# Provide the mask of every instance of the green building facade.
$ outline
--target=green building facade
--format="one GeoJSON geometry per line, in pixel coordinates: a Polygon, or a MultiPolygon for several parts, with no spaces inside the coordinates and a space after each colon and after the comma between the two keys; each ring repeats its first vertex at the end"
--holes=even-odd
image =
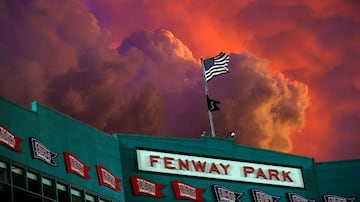
{"type": "Polygon", "coordinates": [[[205,136],[194,139],[161,137],[118,133],[110,135],[89,126],[61,113],[35,102],[27,109],[0,97],[0,201],[92,201],[111,202],[176,201],[229,201],[257,202],[288,201],[295,202],[302,201],[349,202],[358,200],[360,193],[360,159],[342,161],[317,163],[311,158],[255,148],[236,144],[230,139],[216,138],[205,136]]]}

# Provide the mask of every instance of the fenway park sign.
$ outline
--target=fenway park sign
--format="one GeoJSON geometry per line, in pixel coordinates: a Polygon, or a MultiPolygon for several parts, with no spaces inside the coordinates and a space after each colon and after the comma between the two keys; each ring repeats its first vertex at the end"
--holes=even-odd
{"type": "Polygon", "coordinates": [[[237,181],[257,183],[293,187],[304,188],[304,183],[301,169],[299,168],[281,166],[246,162],[221,159],[172,153],[171,153],[141,149],[136,150],[137,155],[138,169],[142,171],[146,171],[182,175],[198,177],[202,177],[219,179],[237,181]]]}

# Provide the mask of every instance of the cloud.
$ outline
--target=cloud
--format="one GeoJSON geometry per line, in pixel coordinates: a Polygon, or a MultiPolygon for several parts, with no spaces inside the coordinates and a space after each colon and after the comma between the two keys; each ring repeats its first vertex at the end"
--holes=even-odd
{"type": "MultiPolygon", "coordinates": [[[[166,113],[163,106],[171,106],[164,104],[171,99],[168,94],[175,94],[200,80],[193,77],[199,72],[199,67],[188,48],[170,32],[165,30],[158,30],[154,32],[141,31],[137,34],[149,36],[140,44],[132,44],[129,49],[122,47],[122,53],[108,48],[111,39],[108,31],[99,27],[98,22],[80,1],[67,1],[59,4],[42,1],[23,2],[13,1],[5,1],[0,8],[4,8],[2,13],[1,28],[7,32],[1,32],[1,69],[0,89],[1,95],[24,105],[28,105],[31,101],[36,100],[107,132],[123,132],[149,134],[164,134],[165,123],[164,119],[166,113]]],[[[138,36],[135,32],[128,40],[134,39],[139,40],[138,36]]]]}
{"type": "Polygon", "coordinates": [[[0,36],[1,44],[1,75],[7,75],[7,77],[3,76],[0,82],[0,87],[2,92],[11,97],[22,101],[20,103],[29,102],[35,97],[41,101],[46,99],[44,96],[49,82],[56,77],[79,68],[79,53],[96,46],[97,51],[108,51],[105,41],[110,42],[110,35],[96,24],[96,20],[92,14],[87,11],[85,7],[81,2],[77,1],[54,2],[50,3],[45,1],[2,1],[0,8],[2,8],[0,24],[1,30],[0,36]],[[13,91],[15,87],[18,91],[13,91]]]}
{"type": "MultiPolygon", "coordinates": [[[[32,2],[28,5],[15,2],[6,3],[6,10],[15,12],[6,12],[7,20],[2,20],[2,28],[9,26],[8,33],[17,33],[21,35],[3,34],[1,40],[4,48],[13,50],[0,55],[6,62],[1,65],[2,80],[6,87],[1,89],[1,94],[21,103],[26,103],[30,99],[39,101],[107,132],[134,133],[198,138],[202,130],[208,129],[208,124],[200,62],[194,58],[189,48],[170,31],[163,29],[152,31],[145,30],[134,32],[124,39],[116,50],[108,49],[109,35],[107,31],[99,27],[95,18],[79,2],[71,1],[58,5],[41,2],[32,2]],[[14,23],[10,19],[18,12],[22,13],[17,18],[17,26],[10,26],[14,23]]],[[[307,90],[303,84],[288,82],[282,73],[272,74],[265,69],[266,62],[248,53],[237,54],[233,53],[231,57],[232,72],[227,79],[220,80],[217,85],[209,84],[215,96],[221,98],[222,110],[215,116],[220,135],[224,135],[230,128],[239,132],[236,142],[266,148],[287,151],[291,148],[289,133],[292,129],[303,126],[303,113],[307,106],[307,90]]]]}
{"type": "Polygon", "coordinates": [[[164,107],[170,94],[180,93],[190,86],[194,85],[199,79],[194,78],[200,70],[187,47],[166,30],[158,30],[154,32],[141,31],[129,36],[118,50],[119,54],[114,55],[109,49],[107,54],[99,53],[97,49],[82,51],[78,71],[71,71],[55,79],[49,86],[49,93],[50,102],[56,104],[58,108],[71,112],[74,116],[108,132],[120,132],[150,134],[163,134],[166,126],[164,107]]]}
{"type": "Polygon", "coordinates": [[[281,72],[271,73],[266,68],[267,62],[256,57],[249,53],[243,53],[241,54],[231,54],[231,61],[229,65],[231,68],[230,73],[221,78],[217,83],[210,86],[213,90],[215,99],[223,99],[220,105],[220,113],[215,115],[217,121],[219,121],[224,129],[234,129],[237,134],[235,139],[237,143],[256,146],[281,151],[288,151],[292,148],[292,144],[289,135],[291,131],[299,129],[303,127],[305,122],[305,111],[310,104],[308,94],[307,86],[299,82],[293,81],[289,81],[281,72]]]}
{"type": "Polygon", "coordinates": [[[121,132],[198,138],[201,132],[209,128],[199,61],[199,57],[212,57],[222,50],[231,54],[230,73],[214,79],[209,83],[210,97],[221,102],[219,111],[214,113],[215,128],[222,137],[230,130],[236,130],[238,143],[306,155],[320,160],[354,158],[359,157],[357,131],[359,108],[359,72],[356,59],[359,51],[359,18],[357,1],[337,1],[327,2],[297,1],[266,2],[248,1],[236,1],[225,4],[218,2],[173,2],[123,1],[103,0],[100,5],[97,1],[65,1],[60,3],[44,1],[6,1],[0,2],[0,94],[25,106],[35,99],[107,132],[121,132]]]}

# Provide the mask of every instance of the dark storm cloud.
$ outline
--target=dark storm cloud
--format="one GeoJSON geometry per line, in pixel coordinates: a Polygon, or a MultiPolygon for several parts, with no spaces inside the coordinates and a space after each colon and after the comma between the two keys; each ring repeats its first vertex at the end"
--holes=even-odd
{"type": "MultiPolygon", "coordinates": [[[[209,131],[204,91],[199,60],[194,58],[189,48],[170,31],[163,29],[137,31],[130,34],[122,41],[117,50],[108,49],[111,37],[108,31],[100,27],[96,18],[78,1],[51,2],[47,1],[30,1],[26,3],[19,1],[4,1],[0,3],[1,13],[0,27],[1,61],[0,68],[1,78],[0,95],[19,103],[28,105],[30,101],[36,100],[95,127],[110,133],[116,132],[198,138],[203,130],[209,131]]],[[[249,53],[231,53],[230,73],[213,79],[209,84],[211,98],[221,101],[220,111],[214,113],[215,126],[219,135],[223,137],[231,130],[238,132],[235,142],[255,146],[283,151],[291,150],[290,131],[304,127],[304,111],[309,105],[307,87],[300,82],[290,81],[282,73],[270,73],[266,67],[267,63],[249,53]]]]}
{"type": "Polygon", "coordinates": [[[358,133],[348,129],[346,124],[337,125],[338,119],[347,113],[351,114],[358,111],[358,91],[360,84],[358,62],[358,58],[360,51],[360,17],[359,13],[360,5],[359,0],[346,0],[317,1],[309,0],[285,1],[276,1],[230,0],[225,3],[221,1],[158,1],[154,3],[150,1],[112,0],[92,1],[84,0],[102,25],[110,29],[114,36],[112,46],[116,46],[130,33],[142,29],[154,30],[160,27],[170,30],[188,46],[196,57],[215,54],[221,51],[230,52],[240,52],[247,49],[258,57],[269,60],[268,69],[282,72],[287,78],[305,83],[308,87],[311,104],[306,113],[306,124],[303,130],[293,133],[291,140],[294,146],[290,152],[315,158],[321,161],[360,157],[359,140],[358,133]],[[344,73],[339,73],[339,78],[333,72],[352,72],[348,78],[343,78],[344,73]],[[351,105],[356,107],[342,107],[351,105]],[[343,131],[347,131],[345,136],[343,131]]]}
{"type": "Polygon", "coordinates": [[[58,107],[64,107],[65,111],[74,112],[72,115],[108,132],[121,132],[151,134],[165,134],[167,112],[164,108],[169,97],[175,93],[180,93],[200,79],[193,78],[198,72],[196,64],[191,56],[191,52],[167,30],[158,30],[154,32],[141,31],[131,36],[124,41],[132,41],[137,43],[127,43],[128,48],[119,48],[118,59],[127,58],[122,63],[115,60],[106,61],[107,55],[98,54],[95,50],[82,52],[79,65],[79,71],[71,71],[55,79],[48,88],[52,91],[48,98],[56,98],[50,103],[59,103],[58,107]],[[132,74],[135,69],[136,73],[132,74]]]}
{"type": "Polygon", "coordinates": [[[272,149],[284,151],[289,151],[292,146],[289,136],[291,131],[301,128],[305,122],[305,109],[309,106],[308,89],[304,84],[295,81],[291,82],[282,73],[270,73],[266,68],[267,62],[247,53],[241,54],[232,54],[230,64],[232,68],[229,74],[224,76],[217,84],[210,85],[214,90],[214,95],[220,98],[225,98],[221,104],[222,109],[216,117],[223,125],[223,128],[232,129],[236,130],[236,142],[272,149]]]}
{"type": "Polygon", "coordinates": [[[75,1],[51,2],[47,1],[0,1],[1,14],[0,27],[1,52],[0,56],[1,64],[1,75],[8,75],[2,78],[0,87],[2,92],[24,104],[29,102],[35,97],[41,101],[46,99],[44,96],[49,82],[54,78],[74,70],[78,69],[79,57],[79,53],[89,48],[94,47],[100,51],[108,52],[105,41],[110,42],[110,35],[105,31],[100,29],[95,18],[89,13],[81,2],[75,1]]]}

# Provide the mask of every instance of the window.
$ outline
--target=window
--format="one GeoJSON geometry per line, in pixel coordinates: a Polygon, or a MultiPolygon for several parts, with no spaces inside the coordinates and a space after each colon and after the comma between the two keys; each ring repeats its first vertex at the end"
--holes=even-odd
{"type": "Polygon", "coordinates": [[[14,202],[42,202],[42,200],[40,196],[37,196],[35,195],[18,188],[14,188],[13,195],[14,202]]]}
{"type": "Polygon", "coordinates": [[[88,202],[95,202],[95,196],[89,194],[85,194],[85,201],[88,202]]]}
{"type": "Polygon", "coordinates": [[[27,172],[26,174],[28,182],[28,187],[29,191],[36,192],[34,193],[39,193],[39,195],[41,191],[40,186],[38,174],[30,172],[27,172]]]}
{"type": "Polygon", "coordinates": [[[110,201],[103,199],[99,199],[99,202],[110,202],[110,201]]]}
{"type": "Polygon", "coordinates": [[[11,201],[11,189],[10,185],[8,185],[4,183],[0,182],[0,197],[1,201],[11,201]]]}
{"type": "Polygon", "coordinates": [[[71,188],[71,201],[74,202],[82,202],[83,197],[82,197],[83,195],[81,191],[73,188],[71,188]]]}
{"type": "Polygon", "coordinates": [[[27,202],[118,202],[116,201],[89,190],[85,190],[62,181],[54,177],[15,162],[13,164],[12,160],[4,159],[0,155],[0,201],[27,202]]]}
{"type": "Polygon", "coordinates": [[[43,177],[42,180],[43,193],[44,195],[45,196],[49,198],[55,199],[56,198],[55,191],[54,182],[50,179],[43,177]]]}
{"type": "Polygon", "coordinates": [[[7,175],[8,166],[6,162],[0,161],[0,181],[4,182],[8,182],[8,173],[7,175]]]}
{"type": "Polygon", "coordinates": [[[25,183],[24,172],[22,168],[16,166],[12,166],[11,169],[12,178],[13,182],[13,185],[20,187],[25,188],[25,183]]]}
{"type": "Polygon", "coordinates": [[[57,183],[56,186],[56,188],[58,196],[58,201],[61,202],[66,202],[70,201],[68,195],[68,190],[66,185],[59,183],[57,183]]]}

